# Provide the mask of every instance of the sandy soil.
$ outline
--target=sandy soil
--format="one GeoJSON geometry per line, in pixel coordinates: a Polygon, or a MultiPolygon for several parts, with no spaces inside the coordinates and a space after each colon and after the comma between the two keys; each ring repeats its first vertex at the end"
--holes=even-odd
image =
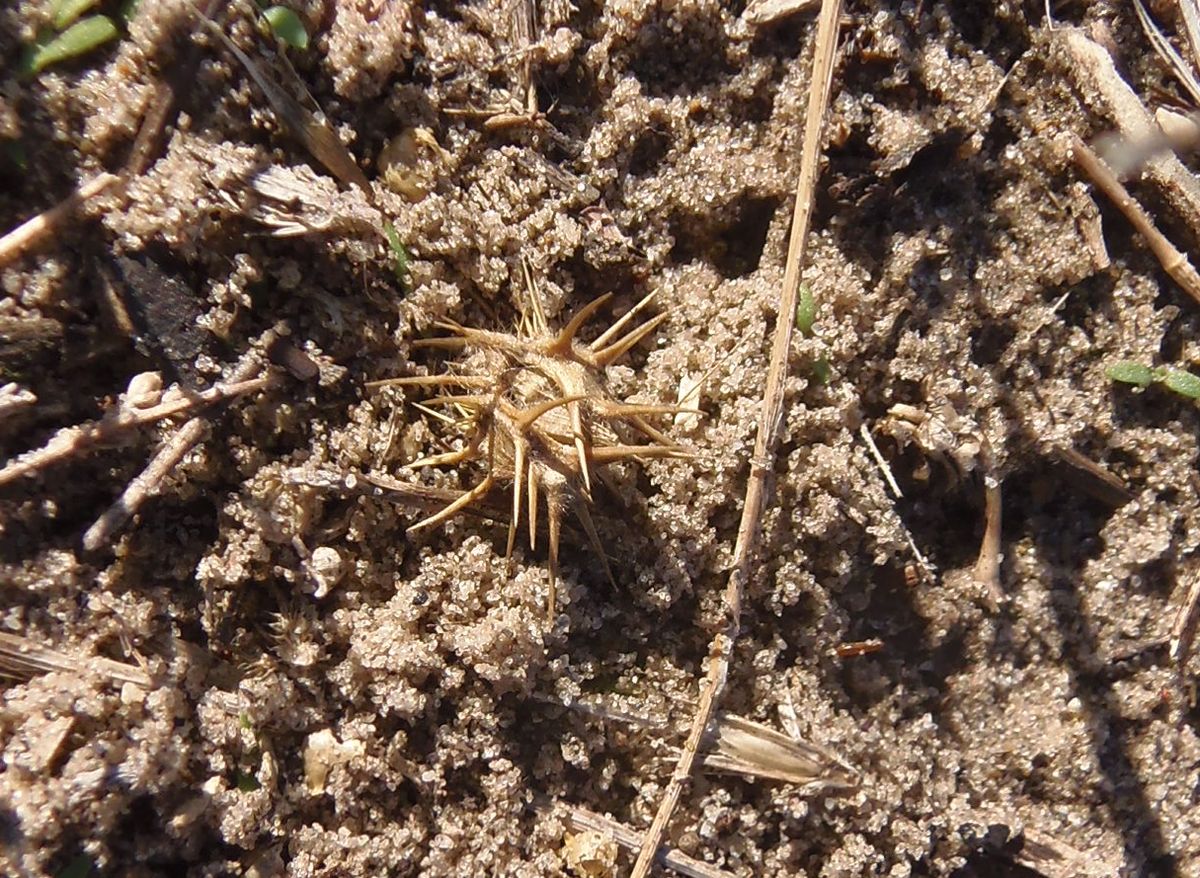
{"type": "MultiPolygon", "coordinates": [[[[191,389],[211,384],[276,325],[320,368],[210,412],[205,434],[128,526],[91,552],[81,538],[179,423],[169,420],[0,488],[0,627],[77,657],[76,669],[11,680],[0,695],[0,871],[6,874],[221,875],[579,875],[561,817],[533,810],[535,797],[590,808],[640,830],[649,824],[691,714],[737,528],[786,246],[814,27],[806,13],[756,27],[716,0],[540,2],[531,45],[523,42],[509,2],[366,3],[298,2],[315,42],[290,60],[373,184],[373,201],[333,182],[283,126],[237,60],[200,31],[179,2],[145,3],[121,41],[27,81],[9,64],[0,80],[0,229],[43,211],[97,171],[120,169],[154,88],[199,48],[158,160],[36,251],[0,269],[0,375],[38,398],[0,421],[0,459],[9,460],[116,406],[133,376],[152,370],[191,389]],[[440,320],[509,331],[528,296],[524,259],[553,326],[605,291],[615,293],[592,334],[651,292],[664,324],[607,376],[615,396],[674,404],[682,382],[703,378],[699,416],[667,417],[664,430],[695,456],[613,468],[592,509],[617,588],[576,528],[564,534],[557,618],[546,627],[546,540],[504,569],[506,523],[470,515],[410,537],[405,530],[428,510],[344,485],[346,474],[378,473],[453,490],[479,481],[476,465],[403,472],[405,462],[452,447],[455,430],[411,405],[427,393],[365,387],[373,379],[440,372],[457,354],[413,346],[440,320]],[[407,283],[398,281],[380,228],[388,217],[412,256],[407,283]],[[90,656],[144,664],[153,684],[115,683],[90,656]],[[570,706],[575,701],[663,721],[658,733],[570,706]],[[522,112],[529,80],[543,119],[495,119],[522,112]],[[130,307],[136,342],[114,315],[114,295],[130,307]]],[[[1162,389],[1115,389],[1104,370],[1119,358],[1186,366],[1200,359],[1197,311],[1118,214],[1080,179],[1055,142],[1066,131],[1091,139],[1114,121],[1080,74],[1069,40],[1087,36],[1144,95],[1174,89],[1125,3],[1056,4],[1059,28],[1048,29],[1041,2],[849,4],[805,280],[818,304],[817,335],[797,340],[770,505],[724,707],[775,727],[780,706],[794,703],[803,733],[863,772],[856,794],[816,800],[789,786],[711,774],[695,778],[668,833],[685,853],[738,875],[1025,875],[1033,840],[1050,837],[1083,853],[1091,866],[1045,865],[1042,875],[1200,875],[1197,710],[1166,656],[1165,638],[1192,577],[1200,529],[1196,406],[1162,389]],[[976,578],[987,449],[1004,498],[999,591],[976,578]],[[931,414],[947,427],[949,456],[928,455],[887,414],[897,403],[931,414]],[[1105,468],[1126,486],[1114,497],[1061,461],[1072,450],[1105,468]],[[904,495],[894,499],[859,430],[873,434],[904,495]],[[882,651],[843,657],[839,645],[878,638],[882,651]]],[[[0,50],[15,60],[51,5],[29,0],[0,9],[0,50]]],[[[1133,188],[1185,251],[1200,232],[1173,197],[1148,182],[1133,188]]],[[[244,15],[225,29],[267,70],[282,66],[244,15]]]]}

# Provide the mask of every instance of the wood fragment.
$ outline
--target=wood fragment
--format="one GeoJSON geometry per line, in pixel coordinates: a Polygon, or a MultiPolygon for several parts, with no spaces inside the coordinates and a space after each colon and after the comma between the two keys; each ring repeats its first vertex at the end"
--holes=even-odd
{"type": "Polygon", "coordinates": [[[1157,228],[1150,217],[1113,173],[1077,135],[1071,134],[1068,138],[1068,148],[1075,163],[1085,174],[1125,216],[1143,238],[1168,275],[1199,304],[1200,302],[1200,276],[1184,254],[1175,247],[1157,228]]]}
{"type": "Polygon", "coordinates": [[[1187,661],[1193,645],[1200,616],[1200,575],[1194,575],[1183,604],[1179,609],[1172,627],[1169,642],[1169,657],[1180,667],[1187,661]]]}
{"type": "Polygon", "coordinates": [[[88,669],[93,670],[117,683],[129,683],[149,689],[152,683],[150,676],[140,667],[101,657],[75,655],[48,647],[28,637],[9,633],[0,632],[0,674],[24,680],[43,673],[58,672],[81,674],[88,669]]]}
{"type": "Polygon", "coordinates": [[[984,533],[974,571],[976,581],[982,588],[990,609],[995,610],[999,608],[1004,599],[1001,581],[1001,535],[1002,513],[1001,481],[988,466],[983,473],[985,504],[985,516],[984,533]]]}
{"type": "Polygon", "coordinates": [[[695,764],[697,753],[727,679],[734,644],[740,632],[741,607],[759,534],[767,481],[782,419],[783,395],[801,272],[813,209],[813,198],[818,174],[827,105],[831,89],[841,7],[841,0],[823,0],[818,22],[800,164],[786,265],[763,401],[730,575],[723,597],[725,620],[711,644],[705,681],[689,736],[640,850],[632,872],[633,878],[645,878],[656,859],[666,828],[695,764]]]}
{"type": "MultiPolygon", "coordinates": [[[[539,798],[530,806],[538,813],[555,815],[564,820],[572,831],[593,830],[610,834],[622,848],[633,851],[639,848],[639,833],[623,824],[585,808],[539,798]]],[[[657,862],[688,878],[731,878],[732,874],[679,852],[668,846],[663,846],[657,857],[657,862]]]]}
{"type": "Polygon", "coordinates": [[[18,411],[36,403],[37,397],[31,391],[12,382],[0,386],[0,418],[7,418],[18,411]]]}
{"type": "Polygon", "coordinates": [[[1134,495],[1121,479],[1102,466],[1069,446],[1055,445],[1051,451],[1052,457],[1063,465],[1071,479],[1085,492],[1096,499],[1112,507],[1117,508],[1131,501],[1134,495]]]}

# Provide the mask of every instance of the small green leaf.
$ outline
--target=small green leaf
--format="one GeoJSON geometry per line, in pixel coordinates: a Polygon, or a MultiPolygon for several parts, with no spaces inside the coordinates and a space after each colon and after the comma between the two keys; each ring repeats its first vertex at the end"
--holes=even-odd
{"type": "Polygon", "coordinates": [[[99,0],[55,0],[51,7],[51,13],[55,30],[61,31],[77,20],[82,14],[98,4],[99,0]]]}
{"type": "Polygon", "coordinates": [[[94,862],[87,854],[81,854],[69,862],[62,870],[58,872],[56,878],[85,878],[92,873],[94,862]]]}
{"type": "Polygon", "coordinates": [[[1110,380],[1122,383],[1132,384],[1142,387],[1148,387],[1155,379],[1154,370],[1144,364],[1135,361],[1123,360],[1108,367],[1106,373],[1110,380]]]}
{"type": "Polygon", "coordinates": [[[807,286],[801,285],[799,292],[799,299],[796,309],[795,319],[797,329],[805,336],[810,338],[813,334],[813,327],[815,322],[817,309],[815,301],[811,291],[807,286]]]}
{"type": "Polygon", "coordinates": [[[23,143],[19,140],[7,140],[5,141],[0,141],[0,152],[6,161],[12,165],[18,171],[25,171],[28,166],[28,157],[23,143]]]}
{"type": "Polygon", "coordinates": [[[288,7],[276,5],[267,9],[262,13],[276,37],[292,48],[302,50],[307,49],[309,42],[309,36],[299,16],[288,7]]]}
{"type": "Polygon", "coordinates": [[[127,27],[137,14],[140,0],[123,0],[119,8],[118,13],[119,17],[127,27]]]}
{"type": "Polygon", "coordinates": [[[236,777],[236,786],[238,790],[244,793],[254,792],[261,789],[261,784],[253,774],[242,771],[238,771],[236,777]]]}
{"type": "Polygon", "coordinates": [[[27,73],[37,74],[49,65],[79,56],[119,36],[119,30],[108,16],[98,15],[84,18],[53,39],[43,45],[36,47],[27,61],[27,73]]]}
{"type": "Polygon", "coordinates": [[[1185,370],[1169,369],[1161,379],[1163,384],[1174,392],[1194,400],[1200,399],[1200,377],[1185,370]]]}
{"type": "Polygon", "coordinates": [[[826,358],[822,357],[814,362],[812,371],[814,381],[818,384],[823,385],[827,385],[830,381],[832,377],[832,369],[829,362],[826,358]]]}
{"type": "Polygon", "coordinates": [[[401,242],[397,231],[390,221],[384,221],[384,230],[389,246],[393,253],[394,261],[394,273],[398,280],[408,289],[409,282],[408,278],[410,258],[408,252],[401,242]]]}

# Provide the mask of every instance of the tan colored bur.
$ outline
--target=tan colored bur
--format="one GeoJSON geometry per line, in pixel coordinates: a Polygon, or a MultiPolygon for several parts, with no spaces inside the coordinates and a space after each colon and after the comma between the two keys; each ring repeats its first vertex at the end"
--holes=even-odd
{"type": "Polygon", "coordinates": [[[645,419],[681,410],[676,406],[638,405],[614,399],[606,388],[605,369],[653,331],[668,315],[655,316],[617,338],[623,321],[588,345],[576,338],[583,325],[612,297],[607,293],[582,308],[561,330],[551,332],[539,303],[537,289],[526,269],[531,305],[513,334],[469,328],[448,321],[441,324],[452,336],[424,340],[418,345],[464,351],[459,373],[392,379],[375,384],[462,388],[470,392],[430,398],[424,404],[451,410],[442,420],[461,426],[467,438],[460,450],[423,458],[408,465],[412,468],[487,461],[485,478],[453,502],[409,528],[410,532],[440,524],[485,496],[498,482],[511,482],[513,497],[505,559],[510,559],[524,504],[528,506],[529,543],[537,547],[539,493],[544,500],[549,538],[549,577],[548,614],[554,618],[561,517],[566,508],[573,509],[610,581],[613,577],[589,510],[597,468],[609,463],[658,457],[688,457],[685,449],[673,444],[645,419]],[[622,436],[639,433],[649,441],[634,444],[622,436]]]}

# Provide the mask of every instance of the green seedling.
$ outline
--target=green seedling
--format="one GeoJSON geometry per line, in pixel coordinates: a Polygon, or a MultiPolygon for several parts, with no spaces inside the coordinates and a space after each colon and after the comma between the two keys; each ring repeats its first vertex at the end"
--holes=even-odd
{"type": "Polygon", "coordinates": [[[299,16],[292,10],[284,6],[275,5],[268,8],[262,12],[263,17],[267,22],[275,37],[294,49],[303,50],[308,48],[309,42],[309,36],[299,16]]]}
{"type": "Polygon", "coordinates": [[[86,854],[80,854],[71,860],[62,870],[58,872],[56,878],[85,878],[93,872],[94,863],[91,857],[86,854]]]}
{"type": "Polygon", "coordinates": [[[797,304],[795,317],[796,321],[796,328],[806,337],[814,337],[814,326],[817,312],[816,303],[811,291],[807,286],[801,286],[799,292],[799,300],[797,304]]]}
{"type": "MultiPolygon", "coordinates": [[[[799,290],[799,297],[795,313],[796,327],[803,336],[809,338],[816,338],[815,325],[817,314],[817,305],[810,288],[802,285],[799,290]]],[[[812,364],[812,377],[819,384],[827,384],[832,376],[832,369],[827,357],[821,356],[812,364]]]]}
{"type": "Polygon", "coordinates": [[[396,277],[401,283],[406,291],[409,289],[409,274],[410,256],[400,239],[397,231],[391,222],[384,220],[384,232],[393,255],[393,269],[396,277]]]}
{"type": "Polygon", "coordinates": [[[23,63],[24,72],[30,75],[36,75],[49,65],[80,56],[118,37],[120,32],[111,19],[103,15],[95,15],[78,20],[67,29],[47,41],[31,47],[23,63]]]}
{"type": "Polygon", "coordinates": [[[1143,388],[1147,387],[1154,383],[1160,383],[1177,394],[1193,400],[1200,400],[1200,377],[1185,370],[1163,367],[1153,367],[1134,361],[1123,360],[1112,365],[1106,371],[1109,378],[1116,382],[1130,384],[1143,388]]]}

